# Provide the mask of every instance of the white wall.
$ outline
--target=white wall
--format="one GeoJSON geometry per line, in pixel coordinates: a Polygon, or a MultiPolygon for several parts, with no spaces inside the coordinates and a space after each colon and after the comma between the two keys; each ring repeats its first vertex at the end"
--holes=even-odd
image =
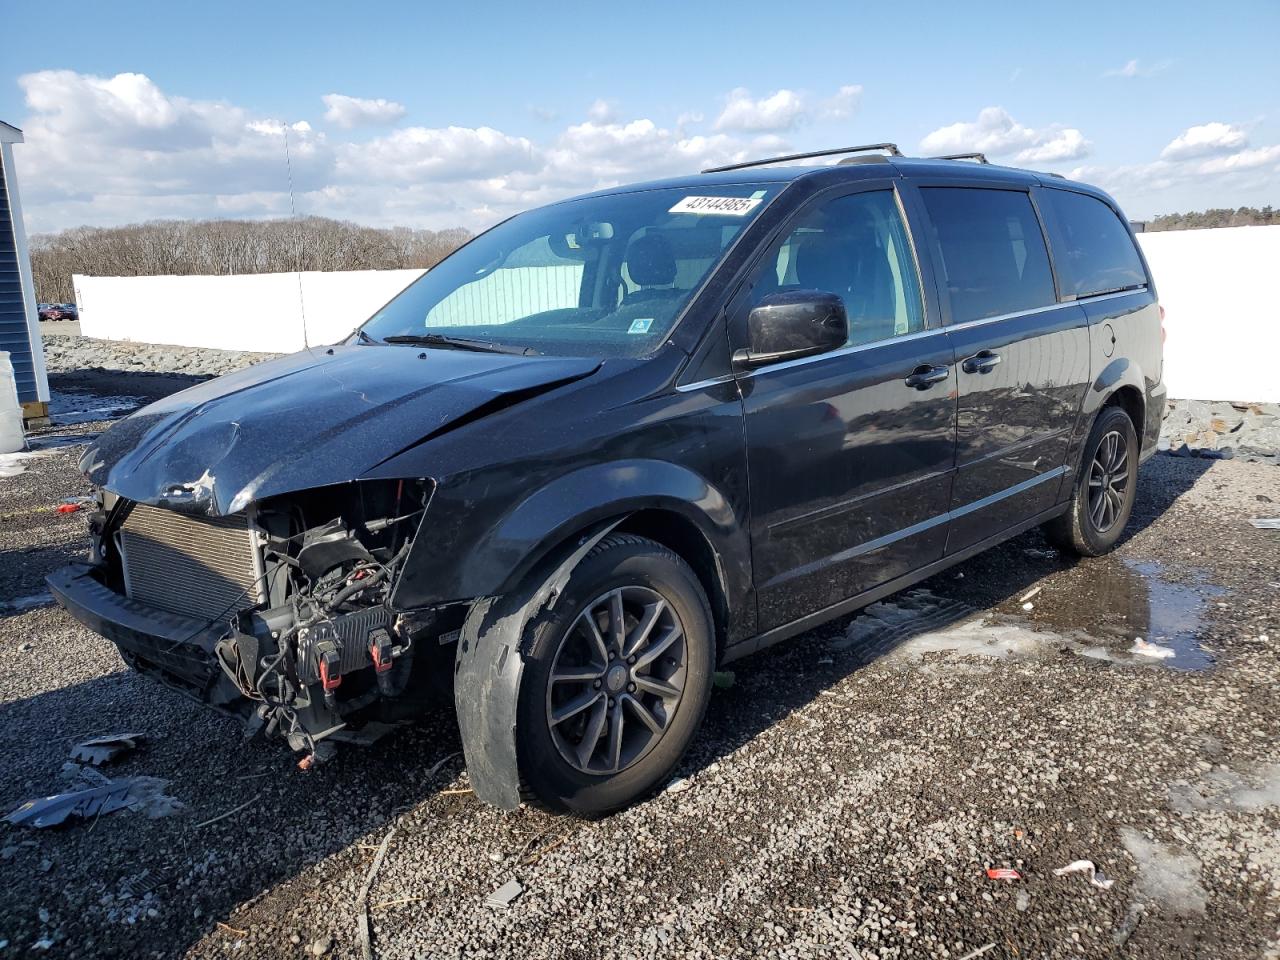
{"type": "Polygon", "coordinates": [[[301,306],[305,305],[306,340],[312,345],[333,343],[343,338],[425,271],[409,270],[289,273],[223,276],[73,277],[82,335],[98,338],[265,352],[292,352],[305,347],[301,306]]]}
{"type": "Polygon", "coordinates": [[[1280,304],[1274,291],[1280,278],[1280,226],[1243,227],[1144,233],[1138,235],[1164,307],[1166,332],[1164,377],[1171,398],[1280,402],[1280,304]]]}
{"type": "MultiPolygon", "coordinates": [[[[1280,225],[1139,234],[1139,240],[1150,265],[1166,313],[1165,378],[1172,398],[1280,402],[1280,301],[1272,290],[1280,276],[1280,225]]],[[[303,346],[297,273],[218,277],[74,278],[83,335],[103,338],[275,352],[293,351],[303,346]]],[[[422,273],[417,270],[302,273],[309,343],[322,344],[339,340],[422,273]]]]}

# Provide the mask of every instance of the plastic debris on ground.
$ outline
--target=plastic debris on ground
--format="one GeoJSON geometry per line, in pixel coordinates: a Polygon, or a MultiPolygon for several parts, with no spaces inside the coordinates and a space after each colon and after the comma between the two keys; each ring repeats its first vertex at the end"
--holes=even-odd
{"type": "Polygon", "coordinates": [[[1074,873],[1084,873],[1091,884],[1096,887],[1103,890],[1109,890],[1115,881],[1106,877],[1104,873],[1091,861],[1081,859],[1053,871],[1055,876],[1062,876],[1074,873]]]}
{"type": "Polygon", "coordinates": [[[1020,872],[1015,869],[1009,868],[988,868],[985,873],[989,879],[996,880],[1008,880],[1012,881],[1022,879],[1020,872]]]}
{"type": "Polygon", "coordinates": [[[509,907],[524,891],[523,887],[517,880],[512,879],[500,887],[486,898],[486,905],[499,908],[509,907]]]}
{"type": "Polygon", "coordinates": [[[1157,659],[1171,658],[1176,656],[1176,651],[1169,647],[1147,641],[1140,637],[1136,637],[1132,646],[1128,652],[1157,659]]]}
{"type": "Polygon", "coordinates": [[[125,733],[94,738],[81,742],[71,749],[71,759],[98,766],[134,749],[144,740],[144,735],[137,733],[125,733]]]}
{"type": "Polygon", "coordinates": [[[78,768],[71,763],[64,765],[62,776],[74,779],[76,788],[62,793],[27,801],[3,818],[12,825],[45,828],[59,825],[71,818],[93,819],[124,809],[141,812],[150,819],[172,815],[185,808],[182,803],[164,793],[169,781],[157,778],[142,776],[112,779],[91,768],[78,768]]]}
{"type": "Polygon", "coordinates": [[[64,498],[56,508],[56,513],[61,514],[67,514],[77,512],[95,503],[93,496],[72,496],[72,497],[64,498]]]}
{"type": "Polygon", "coordinates": [[[666,787],[664,791],[666,793],[676,794],[681,793],[689,789],[692,785],[692,781],[687,778],[680,777],[672,780],[666,787]]]}
{"type": "Polygon", "coordinates": [[[1250,522],[1255,528],[1262,529],[1275,529],[1280,530],[1280,517],[1274,518],[1263,518],[1251,519],[1250,522]]]}

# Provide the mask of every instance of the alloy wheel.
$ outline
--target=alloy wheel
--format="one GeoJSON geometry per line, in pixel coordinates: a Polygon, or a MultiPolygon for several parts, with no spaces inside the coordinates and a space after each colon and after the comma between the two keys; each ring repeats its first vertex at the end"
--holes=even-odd
{"type": "Polygon", "coordinates": [[[671,604],[654,589],[638,586],[625,586],[611,590],[586,605],[560,640],[548,681],[546,718],[551,735],[560,756],[577,770],[594,775],[618,773],[639,761],[660,741],[670,724],[683,695],[687,669],[685,630],[671,604]]]}
{"type": "Polygon", "coordinates": [[[1129,483],[1129,455],[1127,439],[1119,432],[1114,430],[1105,434],[1100,440],[1091,463],[1088,478],[1088,499],[1090,520],[1096,532],[1106,534],[1114,525],[1122,514],[1129,483]]]}

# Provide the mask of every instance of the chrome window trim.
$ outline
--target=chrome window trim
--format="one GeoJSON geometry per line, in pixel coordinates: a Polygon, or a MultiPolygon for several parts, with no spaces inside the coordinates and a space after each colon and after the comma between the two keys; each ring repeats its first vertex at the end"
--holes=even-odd
{"type": "Polygon", "coordinates": [[[945,334],[947,327],[935,327],[877,340],[862,344],[849,345],[838,349],[815,355],[777,363],[741,372],[735,375],[736,379],[750,378],[759,373],[791,368],[835,357],[848,355],[888,344],[920,339],[931,336],[945,334]]]}
{"type": "Polygon", "coordinates": [[[1143,284],[1129,289],[1096,294],[1077,295],[1070,302],[1076,303],[1091,302],[1098,302],[1121,297],[1150,292],[1150,284],[1143,284]]]}
{"type": "Polygon", "coordinates": [[[919,339],[949,331],[962,330],[1021,317],[1030,316],[1086,302],[1092,303],[1149,292],[1149,286],[1145,285],[1136,289],[1083,297],[1027,310],[984,318],[938,327],[930,327],[914,332],[881,339],[863,344],[851,345],[824,353],[765,366],[752,370],[728,374],[677,386],[676,392],[688,392],[754,376],[759,373],[790,368],[838,356],[845,355],[891,343],[919,339]]]}

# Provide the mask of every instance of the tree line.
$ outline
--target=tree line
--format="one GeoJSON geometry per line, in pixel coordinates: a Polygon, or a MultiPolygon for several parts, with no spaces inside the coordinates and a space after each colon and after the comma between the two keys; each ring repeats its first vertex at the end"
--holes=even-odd
{"type": "Polygon", "coordinates": [[[1261,208],[1248,207],[1212,209],[1197,212],[1162,214],[1147,222],[1146,231],[1160,231],[1258,225],[1280,225],[1280,211],[1268,205],[1261,208]]]}
{"type": "Polygon", "coordinates": [[[460,228],[437,231],[402,228],[379,229],[321,217],[256,221],[234,220],[158,221],[109,228],[81,227],[30,237],[31,263],[38,300],[42,302],[73,302],[72,274],[101,276],[216,275],[280,272],[412,268],[430,268],[471,237],[470,231],[460,228]]]}

